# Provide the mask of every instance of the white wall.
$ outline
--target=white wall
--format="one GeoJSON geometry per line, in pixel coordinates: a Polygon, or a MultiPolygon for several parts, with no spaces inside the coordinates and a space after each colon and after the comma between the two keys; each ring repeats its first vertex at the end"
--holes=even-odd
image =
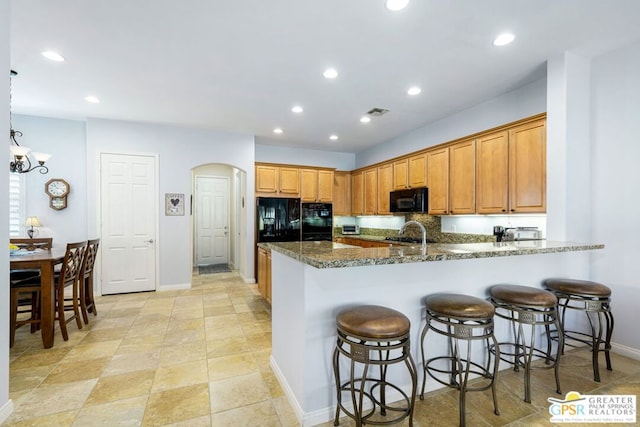
{"type": "Polygon", "coordinates": [[[607,284],[613,289],[613,307],[616,323],[614,342],[640,351],[640,335],[637,331],[637,316],[640,293],[640,229],[638,225],[640,206],[640,144],[638,140],[640,133],[640,41],[624,48],[605,54],[594,59],[591,66],[591,193],[591,231],[593,240],[605,243],[606,249],[592,257],[591,279],[607,284]]]}
{"type": "Polygon", "coordinates": [[[367,150],[358,153],[356,157],[356,168],[362,167],[449,141],[541,113],[546,112],[546,79],[541,79],[475,106],[432,123],[367,150]]]}
{"type": "MultiPolygon", "coordinates": [[[[159,253],[159,285],[168,287],[189,284],[191,280],[191,221],[188,215],[175,217],[163,216],[163,193],[184,193],[187,199],[191,192],[191,169],[197,166],[208,163],[217,163],[235,166],[247,174],[245,194],[254,195],[254,136],[222,132],[148,124],[96,119],[88,119],[87,124],[87,170],[92,172],[87,175],[88,203],[88,226],[90,233],[97,233],[99,229],[97,222],[99,212],[98,183],[99,154],[104,152],[119,153],[138,153],[157,154],[159,158],[159,235],[156,240],[159,253]]],[[[254,252],[243,249],[244,263],[240,272],[246,281],[254,281],[254,252]]],[[[245,245],[252,248],[254,239],[254,226],[251,220],[245,226],[245,245]]],[[[254,207],[252,203],[245,203],[246,218],[254,218],[254,207]]]]}
{"type": "MultiPolygon", "coordinates": [[[[8,270],[9,260],[8,247],[5,246],[0,255],[3,261],[0,261],[0,425],[10,415],[13,409],[12,401],[9,400],[9,302],[9,274],[8,270]]],[[[10,69],[10,15],[9,0],[0,0],[0,69],[4,71],[0,86],[0,99],[9,100],[9,89],[10,83],[8,70],[10,69]]],[[[5,150],[9,148],[9,140],[6,136],[9,135],[9,102],[0,102],[0,133],[5,136],[5,150]]],[[[0,209],[0,235],[9,236],[9,212],[5,205],[5,209],[0,209]]],[[[0,175],[0,200],[9,200],[8,186],[9,182],[8,173],[0,175]]]]}
{"type": "MultiPolygon", "coordinates": [[[[23,137],[18,141],[34,151],[45,152],[53,156],[47,163],[49,174],[41,174],[35,171],[25,175],[25,217],[37,215],[42,225],[38,237],[53,237],[54,246],[63,247],[69,242],[75,242],[88,239],[87,228],[87,198],[86,175],[86,145],[85,122],[59,119],[18,115],[13,115],[12,119],[14,128],[23,132],[23,137]],[[44,189],[46,182],[53,178],[62,178],[68,182],[71,190],[67,200],[68,208],[58,211],[49,207],[49,198],[44,189]]],[[[91,238],[98,237],[92,234],[91,238]]],[[[25,229],[22,234],[26,236],[25,229]]]]}
{"type": "Polygon", "coordinates": [[[256,144],[255,149],[255,162],[275,163],[325,167],[349,171],[355,169],[355,159],[356,155],[352,153],[347,153],[306,149],[278,146],[256,144]]]}

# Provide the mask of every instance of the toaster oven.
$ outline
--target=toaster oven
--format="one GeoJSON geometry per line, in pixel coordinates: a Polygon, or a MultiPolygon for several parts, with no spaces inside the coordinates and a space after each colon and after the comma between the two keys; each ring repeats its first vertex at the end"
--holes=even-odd
{"type": "Polygon", "coordinates": [[[356,235],[360,234],[360,230],[358,225],[357,225],[351,224],[353,225],[343,225],[342,228],[342,234],[345,235],[356,235]]]}

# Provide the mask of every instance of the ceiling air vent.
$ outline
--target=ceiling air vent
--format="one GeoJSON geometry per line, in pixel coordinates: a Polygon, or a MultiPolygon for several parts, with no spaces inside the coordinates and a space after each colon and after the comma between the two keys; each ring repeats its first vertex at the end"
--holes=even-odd
{"type": "Polygon", "coordinates": [[[390,110],[382,108],[374,108],[370,110],[365,114],[378,117],[383,115],[389,112],[390,110]]]}

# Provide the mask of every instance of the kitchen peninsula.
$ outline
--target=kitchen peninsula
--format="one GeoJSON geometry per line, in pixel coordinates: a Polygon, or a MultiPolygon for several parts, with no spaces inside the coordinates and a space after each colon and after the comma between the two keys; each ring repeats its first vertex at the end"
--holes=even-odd
{"type": "MultiPolygon", "coordinates": [[[[331,420],[334,414],[336,401],[331,356],[335,342],[335,316],[342,308],[362,304],[383,305],[403,312],[411,321],[411,349],[415,362],[420,366],[420,331],[424,324],[422,301],[427,294],[445,291],[485,297],[487,288],[495,284],[515,284],[538,286],[547,277],[578,277],[589,261],[589,251],[605,248],[600,244],[583,244],[539,240],[519,242],[451,244],[429,244],[424,252],[419,245],[395,245],[388,247],[362,248],[333,242],[295,242],[260,244],[270,248],[272,253],[272,348],[271,365],[302,425],[311,426],[331,420]]],[[[400,373],[393,381],[408,390],[410,381],[400,373]]],[[[499,339],[509,333],[505,325],[496,324],[496,333],[499,339]]],[[[435,340],[430,345],[440,346],[446,343],[435,340]]],[[[435,389],[433,382],[429,383],[427,389],[435,389]]],[[[419,382],[423,373],[419,367],[419,382]]]]}

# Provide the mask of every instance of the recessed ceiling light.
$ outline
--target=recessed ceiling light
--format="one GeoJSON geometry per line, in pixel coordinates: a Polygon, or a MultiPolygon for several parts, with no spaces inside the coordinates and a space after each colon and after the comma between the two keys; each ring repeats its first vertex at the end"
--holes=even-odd
{"type": "Polygon", "coordinates": [[[328,79],[333,79],[337,77],[338,75],[338,73],[336,69],[332,68],[328,68],[323,72],[323,76],[328,79]]]}
{"type": "Polygon", "coordinates": [[[301,106],[297,105],[296,105],[292,107],[291,111],[295,113],[301,113],[303,112],[303,108],[301,106]]]}
{"type": "Polygon", "coordinates": [[[492,43],[496,46],[503,46],[508,44],[514,41],[515,37],[515,35],[511,33],[503,33],[498,36],[492,43]]]}
{"type": "Polygon", "coordinates": [[[339,137],[337,135],[333,134],[331,135],[330,135],[329,139],[333,141],[335,141],[339,139],[339,137]]]}
{"type": "Polygon", "coordinates": [[[421,93],[421,88],[416,86],[412,86],[414,87],[409,88],[407,92],[409,96],[410,95],[413,96],[417,95],[421,93]]]}
{"type": "Polygon", "coordinates": [[[273,132],[277,134],[282,134],[283,132],[284,131],[280,128],[275,128],[274,127],[273,132]]]}
{"type": "Polygon", "coordinates": [[[408,5],[409,1],[410,0],[386,0],[386,8],[392,11],[398,11],[403,9],[408,5]]]}
{"type": "Polygon", "coordinates": [[[60,62],[64,61],[64,57],[61,56],[61,55],[54,51],[45,51],[41,54],[45,57],[53,61],[60,62]]]}
{"type": "Polygon", "coordinates": [[[363,116],[360,118],[360,122],[365,123],[369,123],[371,120],[371,118],[367,116],[363,116]]]}
{"type": "Polygon", "coordinates": [[[100,101],[97,97],[93,96],[88,96],[84,98],[87,102],[96,104],[99,103],[100,103],[100,101]]]}

